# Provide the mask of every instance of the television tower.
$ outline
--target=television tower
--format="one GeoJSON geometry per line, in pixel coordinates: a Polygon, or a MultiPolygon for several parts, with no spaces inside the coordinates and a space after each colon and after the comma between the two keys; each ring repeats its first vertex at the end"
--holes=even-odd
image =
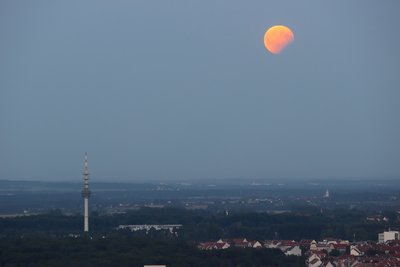
{"type": "Polygon", "coordinates": [[[85,153],[84,162],[83,181],[84,182],[82,192],[82,196],[84,200],[84,232],[88,232],[89,230],[89,198],[91,194],[90,190],[89,189],[89,179],[88,162],[87,153],[85,153]]]}

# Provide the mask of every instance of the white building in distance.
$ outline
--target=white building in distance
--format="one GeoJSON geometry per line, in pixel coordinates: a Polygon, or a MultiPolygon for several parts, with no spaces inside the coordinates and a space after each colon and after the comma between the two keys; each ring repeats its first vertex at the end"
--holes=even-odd
{"type": "Polygon", "coordinates": [[[391,240],[398,240],[400,235],[400,232],[398,231],[386,231],[382,233],[379,233],[378,236],[378,242],[380,243],[384,243],[391,240]]]}

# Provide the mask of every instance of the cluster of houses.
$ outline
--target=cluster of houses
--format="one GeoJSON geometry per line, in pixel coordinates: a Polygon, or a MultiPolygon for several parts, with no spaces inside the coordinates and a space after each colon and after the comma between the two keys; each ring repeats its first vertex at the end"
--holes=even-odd
{"type": "Polygon", "coordinates": [[[302,251],[299,243],[294,241],[288,240],[272,240],[264,242],[253,240],[248,240],[245,238],[238,238],[234,239],[220,239],[217,241],[209,241],[201,243],[197,247],[202,250],[227,249],[231,247],[260,249],[263,248],[276,248],[281,250],[287,255],[302,256],[302,251]]]}
{"type": "Polygon", "coordinates": [[[217,241],[211,241],[200,243],[197,248],[204,250],[208,250],[227,249],[231,247],[248,248],[259,249],[263,248],[280,249],[286,256],[300,256],[304,255],[306,259],[306,266],[311,267],[400,267],[400,240],[397,238],[386,240],[381,239],[383,235],[389,237],[390,232],[399,233],[391,231],[380,234],[380,242],[376,243],[362,242],[352,243],[347,240],[343,240],[332,238],[326,238],[322,241],[308,240],[295,241],[293,240],[268,240],[263,242],[259,241],[252,241],[245,238],[231,239],[221,239],[217,241]]]}
{"type": "Polygon", "coordinates": [[[379,222],[388,222],[389,220],[389,218],[385,216],[381,215],[374,215],[366,217],[367,222],[368,221],[379,222]]]}
{"type": "Polygon", "coordinates": [[[351,244],[347,241],[330,239],[322,242],[317,242],[313,241],[306,253],[306,262],[308,267],[387,267],[400,266],[400,244],[399,240],[386,241],[385,243],[376,243],[360,242],[351,244]]]}

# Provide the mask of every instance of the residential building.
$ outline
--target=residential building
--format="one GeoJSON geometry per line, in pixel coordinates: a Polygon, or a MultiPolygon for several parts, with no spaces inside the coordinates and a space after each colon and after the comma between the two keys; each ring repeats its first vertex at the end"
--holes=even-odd
{"type": "Polygon", "coordinates": [[[382,233],[379,233],[378,236],[378,243],[384,243],[391,240],[398,240],[399,238],[400,232],[398,231],[386,231],[382,233]]]}

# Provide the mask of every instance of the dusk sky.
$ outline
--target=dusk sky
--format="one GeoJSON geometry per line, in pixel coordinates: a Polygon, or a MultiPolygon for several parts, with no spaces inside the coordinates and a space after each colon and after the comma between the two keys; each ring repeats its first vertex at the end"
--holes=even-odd
{"type": "Polygon", "coordinates": [[[225,179],[310,178],[315,179],[338,178],[400,178],[400,0],[376,1],[361,0],[311,1],[172,1],[130,0],[46,1],[2,0],[0,4],[0,179],[18,180],[81,181],[84,152],[88,153],[92,181],[122,181],[184,179],[225,179]],[[279,24],[291,27],[295,40],[279,54],[271,54],[264,47],[263,39],[266,29],[279,24]]]}

